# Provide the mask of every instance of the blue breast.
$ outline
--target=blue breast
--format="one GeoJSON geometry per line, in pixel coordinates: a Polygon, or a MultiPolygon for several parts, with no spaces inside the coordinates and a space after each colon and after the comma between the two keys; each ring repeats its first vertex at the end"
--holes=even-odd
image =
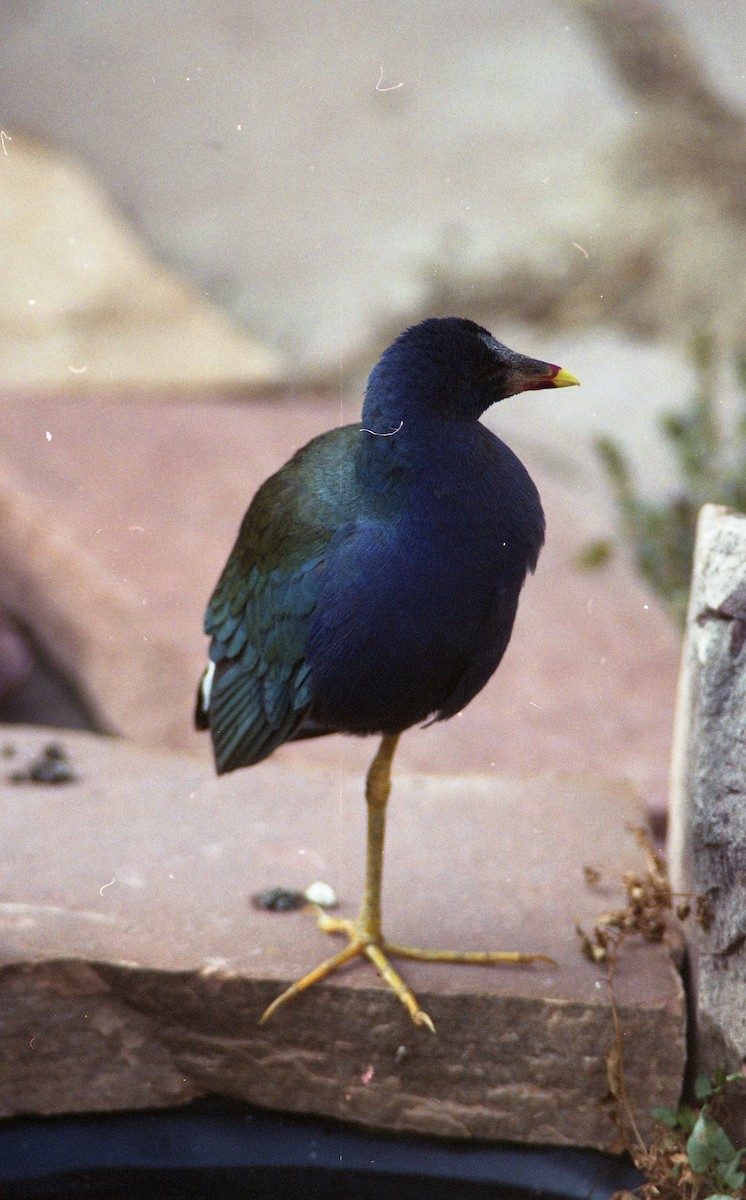
{"type": "MultiPolygon", "coordinates": [[[[535,567],[544,536],[544,519],[536,487],[515,454],[481,425],[466,426],[450,442],[447,455],[428,456],[427,468],[405,486],[389,480],[388,492],[404,492],[388,520],[364,519],[338,536],[330,547],[323,579],[306,646],[314,693],[312,716],[318,723],[355,732],[396,732],[436,714],[440,719],[453,715],[478,692],[497,667],[509,641],[520,592],[527,572],[535,567]]],[[[385,474],[377,473],[379,493],[386,493],[385,474]]]]}

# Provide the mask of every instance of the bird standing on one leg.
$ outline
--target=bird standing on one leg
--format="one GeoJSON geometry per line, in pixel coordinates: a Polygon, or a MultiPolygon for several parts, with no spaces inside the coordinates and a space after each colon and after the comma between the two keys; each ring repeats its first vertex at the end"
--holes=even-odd
{"type": "Polygon", "coordinates": [[[484,687],[507,648],[525,575],[534,570],[544,538],[544,518],[538,493],[527,471],[511,450],[480,423],[479,417],[491,404],[518,392],[577,384],[577,379],[559,367],[518,355],[468,319],[429,319],[403,333],[385,352],[369,377],[360,425],[337,428],[312,440],[261,486],[243,519],[238,537],[207,609],[204,628],[211,637],[210,662],[198,692],[196,725],[210,729],[218,774],[260,762],[286,741],[338,732],[383,735],[367,777],[368,832],[365,894],[356,922],[319,915],[320,928],[348,935],[348,945],[280,995],[262,1017],[357,955],[367,955],[419,1025],[434,1026],[386,956],[475,963],[528,962],[544,956],[509,952],[427,951],[388,942],[381,932],[381,887],[385,817],[392,758],[400,733],[416,723],[453,717],[484,687]]]}

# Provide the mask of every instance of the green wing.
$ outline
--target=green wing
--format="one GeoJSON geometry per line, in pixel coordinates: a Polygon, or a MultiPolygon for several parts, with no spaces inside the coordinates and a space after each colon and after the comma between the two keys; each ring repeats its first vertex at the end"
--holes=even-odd
{"type": "Polygon", "coordinates": [[[354,453],[360,437],[358,427],[344,427],[313,440],[260,488],[245,516],[234,547],[209,604],[205,618],[205,632],[212,637],[210,656],[214,669],[208,668],[198,695],[196,723],[201,728],[210,727],[218,774],[260,761],[294,734],[309,712],[313,698],[313,683],[305,657],[306,638],[322,582],[329,542],[354,518],[354,453]]]}

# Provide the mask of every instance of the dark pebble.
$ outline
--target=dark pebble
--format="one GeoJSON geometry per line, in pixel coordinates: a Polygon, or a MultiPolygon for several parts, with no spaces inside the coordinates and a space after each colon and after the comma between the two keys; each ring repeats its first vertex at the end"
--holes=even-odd
{"type": "Polygon", "coordinates": [[[252,896],[252,905],[258,909],[268,911],[283,912],[296,910],[306,905],[307,901],[305,896],[301,891],[280,887],[274,887],[252,896]]]}
{"type": "Polygon", "coordinates": [[[42,756],[33,762],[30,766],[28,774],[29,779],[33,782],[55,784],[71,782],[75,779],[75,775],[69,763],[63,759],[46,757],[42,756]]]}
{"type": "Polygon", "coordinates": [[[67,754],[63,746],[59,743],[55,742],[51,742],[46,745],[43,752],[43,756],[48,759],[59,760],[67,760],[67,754]]]}
{"type": "Polygon", "coordinates": [[[41,753],[33,760],[25,771],[14,771],[8,776],[9,782],[18,784],[31,782],[56,785],[75,781],[77,777],[67,758],[66,751],[59,743],[54,742],[48,744],[41,753]]]}

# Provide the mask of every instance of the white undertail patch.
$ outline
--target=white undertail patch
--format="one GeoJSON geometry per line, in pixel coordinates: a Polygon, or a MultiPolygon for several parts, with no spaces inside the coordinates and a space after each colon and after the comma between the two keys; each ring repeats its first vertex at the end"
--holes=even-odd
{"type": "Polygon", "coordinates": [[[200,686],[201,704],[202,708],[205,713],[209,712],[211,693],[215,670],[215,663],[210,661],[202,677],[200,686]]]}

